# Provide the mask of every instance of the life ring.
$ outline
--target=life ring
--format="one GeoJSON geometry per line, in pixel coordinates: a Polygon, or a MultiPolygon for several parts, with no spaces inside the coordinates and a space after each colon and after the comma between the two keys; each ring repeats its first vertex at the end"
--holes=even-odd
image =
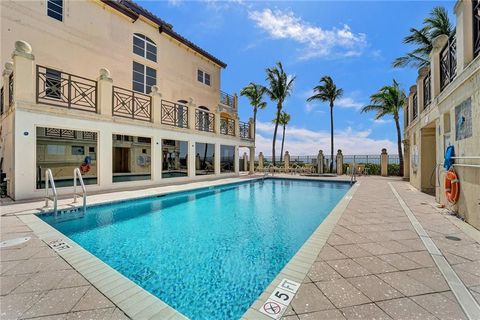
{"type": "Polygon", "coordinates": [[[453,170],[449,170],[446,175],[445,178],[445,184],[444,182],[445,190],[445,194],[447,198],[450,203],[454,204],[458,201],[460,188],[460,183],[458,177],[454,171],[453,170]]]}
{"type": "Polygon", "coordinates": [[[84,174],[88,173],[91,169],[91,168],[90,164],[86,163],[82,163],[81,167],[80,165],[80,170],[82,174],[84,174]]]}

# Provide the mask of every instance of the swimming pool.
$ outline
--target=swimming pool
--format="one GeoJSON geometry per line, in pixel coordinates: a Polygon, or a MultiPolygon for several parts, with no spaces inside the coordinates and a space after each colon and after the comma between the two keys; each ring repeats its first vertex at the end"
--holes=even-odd
{"type": "Polygon", "coordinates": [[[253,181],[202,189],[163,196],[90,207],[83,218],[59,222],[51,215],[41,216],[44,220],[121,273],[191,319],[238,319],[257,298],[351,187],[346,183],[283,179],[266,179],[262,181],[253,181]]]}

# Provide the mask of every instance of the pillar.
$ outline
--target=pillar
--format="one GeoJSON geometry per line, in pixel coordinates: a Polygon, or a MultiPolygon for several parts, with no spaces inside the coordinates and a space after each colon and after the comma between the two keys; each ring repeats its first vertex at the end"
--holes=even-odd
{"type": "Polygon", "coordinates": [[[284,155],[284,162],[285,172],[289,172],[290,160],[290,155],[288,151],[286,151],[284,155]]]}
{"type": "Polygon", "coordinates": [[[196,145],[195,141],[190,140],[188,143],[188,154],[187,158],[188,164],[188,175],[190,178],[195,176],[196,168],[197,157],[196,156],[196,145]]]}
{"type": "Polygon", "coordinates": [[[159,87],[156,85],[151,87],[151,91],[150,95],[152,99],[151,112],[151,122],[159,124],[161,123],[161,109],[162,95],[159,90],[159,87]]]}
{"type": "Polygon", "coordinates": [[[239,173],[239,164],[240,160],[239,153],[239,146],[235,146],[234,164],[234,169],[236,174],[238,175],[239,173]]]}
{"type": "Polygon", "coordinates": [[[255,139],[254,134],[254,125],[253,118],[249,118],[248,125],[249,123],[249,130],[248,137],[253,140],[255,139]]]}
{"type": "Polygon", "coordinates": [[[196,118],[195,114],[196,110],[196,106],[192,98],[189,98],[188,107],[188,127],[189,129],[194,131],[195,129],[196,118]]]}
{"type": "Polygon", "coordinates": [[[320,174],[323,174],[324,172],[324,155],[322,150],[319,150],[319,152],[317,156],[317,163],[318,171],[316,171],[320,174]]]}
{"type": "Polygon", "coordinates": [[[244,152],[243,157],[243,167],[244,171],[247,171],[248,169],[248,156],[246,152],[244,152]]]}
{"type": "Polygon", "coordinates": [[[430,54],[430,58],[431,64],[430,63],[431,77],[431,88],[432,100],[436,98],[441,91],[440,74],[440,52],[448,41],[448,35],[438,35],[433,41],[433,48],[430,54]]]}
{"type": "Polygon", "coordinates": [[[473,59],[473,16],[472,14],[473,10],[472,6],[474,1],[457,1],[457,2],[454,8],[457,23],[456,28],[456,36],[457,74],[460,74],[463,70],[473,59]]]}
{"type": "Polygon", "coordinates": [[[240,120],[238,116],[238,113],[235,118],[235,137],[240,138],[240,120]]]}
{"type": "Polygon", "coordinates": [[[13,87],[14,95],[14,102],[19,101],[31,103],[36,103],[36,90],[35,86],[36,82],[36,75],[34,57],[32,53],[32,47],[26,41],[15,41],[15,49],[12,55],[13,63],[13,75],[14,83],[13,87]]]}
{"type": "Polygon", "coordinates": [[[381,176],[385,176],[384,177],[388,176],[388,154],[386,149],[384,148],[383,148],[380,156],[381,176]]]}
{"type": "Polygon", "coordinates": [[[254,172],[255,166],[254,168],[255,151],[255,147],[250,147],[249,149],[250,153],[249,172],[249,174],[253,174],[254,172]]]}
{"type": "Polygon", "coordinates": [[[340,148],[337,152],[336,159],[336,163],[337,175],[342,175],[343,173],[343,156],[342,151],[340,148]]]}
{"type": "Polygon", "coordinates": [[[2,74],[3,78],[3,87],[4,91],[3,100],[4,112],[6,113],[10,106],[9,105],[9,90],[10,92],[9,83],[9,78],[12,73],[14,68],[13,63],[9,61],[5,63],[5,69],[2,74]]]}
{"type": "Polygon", "coordinates": [[[221,134],[221,119],[220,112],[216,112],[215,114],[214,112],[214,132],[217,134],[221,134]]]}
{"type": "Polygon", "coordinates": [[[217,175],[221,174],[221,144],[217,143],[215,144],[214,159],[214,171],[216,175],[217,175]]]}
{"type": "Polygon", "coordinates": [[[264,156],[262,152],[260,152],[258,158],[258,171],[262,171],[264,168],[264,156]]]}
{"type": "Polygon", "coordinates": [[[108,116],[112,117],[112,106],[113,100],[112,102],[113,96],[112,98],[113,80],[109,70],[105,68],[101,68],[99,71],[99,77],[97,80],[97,89],[98,87],[97,96],[98,94],[97,103],[97,113],[108,116]]]}

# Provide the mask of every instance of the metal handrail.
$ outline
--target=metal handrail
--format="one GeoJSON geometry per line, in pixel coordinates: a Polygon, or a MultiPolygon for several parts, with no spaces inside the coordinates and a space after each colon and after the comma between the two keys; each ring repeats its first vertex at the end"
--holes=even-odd
{"type": "Polygon", "coordinates": [[[51,169],[46,169],[45,174],[45,207],[48,207],[49,201],[50,200],[54,201],[54,211],[55,217],[57,214],[57,198],[58,198],[54,180],[53,175],[51,169]],[[49,182],[51,187],[53,195],[51,198],[48,193],[49,186],[49,182]]]}
{"type": "Polygon", "coordinates": [[[352,186],[353,182],[356,182],[356,165],[354,161],[353,163],[351,175],[351,179],[350,183],[352,186]]]}
{"type": "Polygon", "coordinates": [[[460,156],[458,157],[450,157],[453,159],[480,159],[480,156],[460,156]]]}
{"type": "Polygon", "coordinates": [[[452,164],[452,166],[461,167],[465,167],[480,168],[480,165],[470,164],[452,164]]]}
{"type": "Polygon", "coordinates": [[[83,206],[83,213],[85,213],[86,209],[86,199],[87,195],[86,193],[86,189],[81,173],[79,168],[75,168],[74,171],[74,201],[72,202],[76,203],[77,201],[77,195],[79,195],[77,192],[77,179],[79,180],[81,188],[82,188],[83,206]]]}

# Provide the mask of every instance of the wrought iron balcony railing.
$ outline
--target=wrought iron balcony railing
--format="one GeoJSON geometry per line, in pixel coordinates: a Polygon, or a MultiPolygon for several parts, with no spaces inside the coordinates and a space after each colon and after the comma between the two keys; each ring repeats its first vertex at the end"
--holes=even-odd
{"type": "Polygon", "coordinates": [[[122,88],[114,86],[112,92],[113,96],[112,103],[112,115],[115,116],[145,121],[152,121],[152,105],[151,96],[145,94],[122,88]]]}
{"type": "Polygon", "coordinates": [[[231,95],[222,91],[220,91],[220,102],[221,104],[226,105],[232,108],[232,109],[236,109],[236,104],[234,96],[231,95]]]}
{"type": "Polygon", "coordinates": [[[407,104],[405,111],[405,126],[406,128],[409,124],[409,108],[407,104]]]}
{"type": "Polygon", "coordinates": [[[412,106],[413,115],[412,117],[414,121],[417,117],[418,113],[418,100],[417,93],[416,91],[413,95],[412,100],[412,106]]]}
{"type": "Polygon", "coordinates": [[[220,121],[220,132],[221,134],[235,136],[235,120],[233,119],[225,118],[221,118],[220,121]]]}
{"type": "Polygon", "coordinates": [[[440,77],[441,91],[451,82],[452,82],[456,75],[457,68],[456,55],[456,36],[454,33],[449,39],[445,46],[440,53],[440,77]]]}
{"type": "Polygon", "coordinates": [[[431,101],[431,73],[429,72],[427,76],[424,78],[423,83],[423,91],[424,105],[424,109],[425,109],[430,105],[431,101]]]}
{"type": "Polygon", "coordinates": [[[161,123],[167,125],[173,126],[181,128],[188,128],[188,107],[184,105],[172,102],[166,100],[162,100],[161,105],[161,123]]]}
{"type": "Polygon", "coordinates": [[[473,12],[473,43],[474,57],[478,56],[480,53],[480,0],[473,0],[472,4],[473,12]]]}
{"type": "Polygon", "coordinates": [[[250,124],[245,122],[239,122],[240,138],[246,140],[253,140],[253,139],[250,135],[250,124]]]}
{"type": "Polygon", "coordinates": [[[97,112],[97,81],[52,69],[37,65],[36,92],[36,102],[44,104],[67,108],[93,112],[97,112]]]}
{"type": "Polygon", "coordinates": [[[37,135],[39,136],[51,138],[66,139],[84,140],[88,140],[97,141],[97,133],[94,132],[80,131],[68,129],[48,128],[40,128],[43,130],[37,131],[37,135]]]}
{"type": "Polygon", "coordinates": [[[14,99],[14,76],[12,72],[9,77],[9,84],[8,82],[9,88],[9,94],[8,98],[10,108],[12,105],[13,107],[14,99]]]}
{"type": "Polygon", "coordinates": [[[197,109],[196,111],[195,109],[195,126],[196,130],[208,132],[214,132],[215,130],[215,116],[213,113],[206,111],[197,109]]]}
{"type": "Polygon", "coordinates": [[[4,111],[4,100],[3,102],[4,96],[4,88],[3,86],[0,90],[0,115],[3,115],[4,111]]]}

